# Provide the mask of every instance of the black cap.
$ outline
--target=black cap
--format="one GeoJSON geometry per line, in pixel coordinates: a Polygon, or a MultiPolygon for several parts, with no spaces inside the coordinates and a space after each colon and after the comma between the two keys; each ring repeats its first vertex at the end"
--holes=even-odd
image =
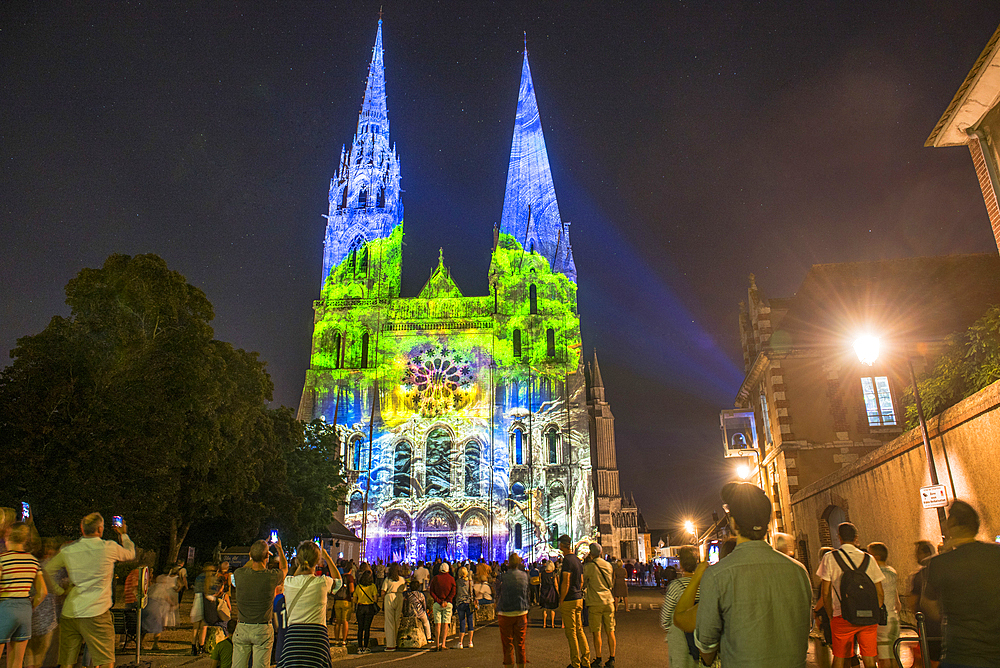
{"type": "Polygon", "coordinates": [[[770,501],[762,490],[754,484],[746,482],[732,482],[726,484],[722,489],[721,496],[723,501],[728,507],[729,513],[741,529],[748,531],[760,531],[766,529],[771,516],[772,506],[770,501]]]}
{"type": "Polygon", "coordinates": [[[558,543],[561,545],[571,545],[572,541],[568,535],[564,534],[558,537],[558,543]]]}

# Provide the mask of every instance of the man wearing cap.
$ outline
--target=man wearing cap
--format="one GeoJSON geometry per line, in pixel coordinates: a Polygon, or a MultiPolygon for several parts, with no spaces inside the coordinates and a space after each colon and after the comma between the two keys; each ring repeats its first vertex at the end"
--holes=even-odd
{"type": "Polygon", "coordinates": [[[566,668],[589,668],[589,647],[582,621],[583,601],[582,581],[583,569],[582,564],[573,551],[570,537],[564,534],[558,538],[559,547],[564,556],[560,584],[559,608],[570,650],[570,665],[566,668]]]}
{"type": "Polygon", "coordinates": [[[706,570],[702,580],[695,633],[695,641],[705,665],[710,665],[718,653],[725,668],[768,666],[772,668],[802,668],[806,666],[812,592],[808,574],[801,564],[774,549],[764,541],[771,514],[771,503],[760,488],[750,483],[728,483],[721,491],[730,529],[737,536],[737,545],[731,554],[706,570]]]}
{"type": "Polygon", "coordinates": [[[601,557],[601,545],[592,542],[589,547],[589,553],[584,564],[583,584],[586,592],[585,602],[589,610],[590,627],[594,643],[594,657],[590,668],[600,668],[602,652],[602,627],[607,633],[610,656],[603,668],[614,668],[616,647],[615,624],[615,601],[612,591],[613,567],[601,557]]]}

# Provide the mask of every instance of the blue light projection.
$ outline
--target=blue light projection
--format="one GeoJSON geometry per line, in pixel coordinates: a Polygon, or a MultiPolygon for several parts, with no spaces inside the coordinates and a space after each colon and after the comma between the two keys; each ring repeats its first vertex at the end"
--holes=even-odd
{"type": "Polygon", "coordinates": [[[320,417],[336,425],[350,469],[345,524],[365,536],[365,559],[399,560],[469,557],[502,560],[514,548],[528,558],[554,552],[553,538],[564,532],[577,539],[593,535],[595,518],[590,443],[574,266],[567,225],[560,218],[527,60],[523,66],[502,220],[491,260],[488,296],[463,296],[442,256],[418,297],[400,298],[403,224],[398,157],[389,144],[380,20],[357,132],[350,150],[344,150],[331,186],[321,295],[315,306],[312,359],[299,410],[299,419],[320,417]]]}

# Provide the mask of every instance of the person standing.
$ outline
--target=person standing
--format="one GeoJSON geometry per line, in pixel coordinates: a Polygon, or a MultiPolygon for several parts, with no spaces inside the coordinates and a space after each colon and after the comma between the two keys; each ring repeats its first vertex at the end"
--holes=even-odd
{"type": "Polygon", "coordinates": [[[885,578],[882,582],[884,597],[884,606],[886,610],[886,624],[877,626],[877,668],[892,668],[893,664],[892,648],[895,641],[900,636],[899,623],[899,616],[900,604],[898,592],[898,575],[895,569],[887,565],[888,549],[884,543],[874,542],[867,545],[867,551],[876,561],[885,578]]]}
{"type": "Polygon", "coordinates": [[[589,555],[584,565],[583,584],[586,591],[585,601],[589,611],[590,627],[594,642],[593,658],[591,668],[601,667],[602,645],[602,627],[607,632],[610,657],[604,664],[605,668],[614,668],[616,648],[615,623],[615,601],[612,593],[613,567],[601,557],[601,545],[592,542],[589,547],[589,555]]]}
{"type": "Polygon", "coordinates": [[[346,646],[349,630],[349,622],[356,581],[356,577],[354,571],[346,560],[341,560],[341,566],[343,570],[342,586],[335,590],[334,597],[334,620],[333,629],[334,633],[333,646],[346,646]]]}
{"type": "Polygon", "coordinates": [[[326,624],[326,609],[329,594],[342,588],[343,580],[331,557],[313,541],[303,541],[297,548],[297,568],[295,574],[285,577],[283,585],[286,604],[287,625],[278,664],[278,668],[331,668],[330,642],[326,624]],[[321,557],[330,568],[331,575],[315,575],[318,563],[321,557]]]}
{"type": "Polygon", "coordinates": [[[570,537],[565,534],[559,537],[559,549],[563,554],[562,571],[560,579],[560,588],[559,607],[570,652],[570,663],[568,668],[589,668],[589,649],[582,621],[583,600],[582,583],[583,569],[582,564],[573,551],[570,537]]]}
{"type": "Polygon", "coordinates": [[[274,542],[278,559],[278,568],[268,568],[271,546],[264,540],[257,540],[250,547],[248,564],[234,571],[236,603],[239,621],[233,636],[233,664],[242,668],[252,659],[252,668],[268,668],[274,637],[274,632],[271,622],[276,587],[282,584],[288,571],[288,566],[280,539],[274,542]]]}
{"type": "MultiPolygon", "coordinates": [[[[661,608],[660,625],[667,633],[666,640],[668,647],[669,664],[671,668],[696,668],[697,660],[690,652],[685,631],[674,623],[674,614],[679,600],[690,583],[694,572],[698,564],[698,548],[691,545],[681,547],[678,551],[680,570],[680,575],[668,584],[661,608]]],[[[696,595],[694,602],[699,600],[696,595]]]]}
{"type": "Polygon", "coordinates": [[[400,574],[400,565],[394,562],[390,565],[388,576],[383,579],[381,586],[383,597],[384,622],[386,646],[386,651],[391,652],[396,650],[397,634],[405,595],[406,581],[400,574]]]}
{"type": "Polygon", "coordinates": [[[358,654],[370,654],[370,628],[373,620],[378,610],[378,590],[375,585],[371,569],[367,563],[362,562],[353,595],[353,600],[355,604],[357,627],[358,625],[357,638],[358,654]]]}
{"type": "Polygon", "coordinates": [[[1000,545],[977,541],[981,518],[970,504],[956,499],[949,508],[946,528],[947,538],[944,552],[930,559],[927,565],[927,597],[939,601],[942,616],[944,620],[941,668],[995,667],[1000,661],[1000,545]]]}
{"type": "Polygon", "coordinates": [[[462,565],[457,572],[455,597],[454,601],[455,611],[458,621],[459,642],[456,648],[461,650],[465,646],[473,649],[474,614],[475,608],[473,591],[468,568],[462,565]],[[465,644],[466,635],[468,636],[466,646],[465,644]]]}
{"type": "Polygon", "coordinates": [[[540,587],[541,583],[540,578],[540,570],[538,562],[533,562],[529,570],[529,579],[531,603],[534,605],[540,604],[540,587]]]}
{"type": "Polygon", "coordinates": [[[439,566],[437,575],[432,578],[430,585],[430,595],[434,602],[432,607],[434,624],[435,640],[435,651],[446,650],[447,630],[450,625],[453,609],[453,602],[456,591],[456,584],[454,579],[450,574],[450,566],[446,561],[439,566]]]}
{"type": "Polygon", "coordinates": [[[44,599],[48,592],[38,560],[26,548],[31,533],[27,524],[18,522],[12,526],[7,537],[6,550],[0,554],[0,642],[5,643],[7,648],[7,668],[21,668],[27,647],[32,635],[32,610],[44,599]],[[35,587],[35,596],[31,596],[31,587],[35,587]]]}
{"type": "Polygon", "coordinates": [[[808,574],[800,563],[776,551],[764,541],[772,510],[771,502],[760,488],[750,483],[729,483],[722,488],[722,498],[730,529],[736,536],[736,545],[732,553],[705,571],[700,584],[700,600],[697,611],[694,641],[704,664],[709,666],[719,655],[723,666],[766,666],[770,668],[805,668],[810,624],[811,588],[808,574]]]}
{"type": "Polygon", "coordinates": [[[621,559],[615,560],[614,571],[613,593],[617,603],[621,603],[625,612],[628,612],[628,584],[627,582],[628,574],[621,559]]]}
{"type": "MultiPolygon", "coordinates": [[[[885,576],[876,561],[858,548],[858,536],[856,527],[847,521],[838,526],[838,535],[842,544],[841,548],[826,555],[820,564],[817,574],[821,579],[821,593],[827,613],[830,617],[832,634],[833,668],[843,668],[847,659],[853,657],[855,639],[859,646],[863,663],[866,668],[875,668],[877,653],[877,636],[878,614],[884,600],[884,593],[881,583],[885,576]],[[860,619],[848,618],[841,599],[844,589],[843,584],[846,571],[858,571],[862,574],[853,577],[866,577],[874,584],[877,603],[872,610],[864,611],[870,623],[862,624],[860,619]]],[[[852,587],[848,581],[848,591],[852,587]]]]}
{"type": "MultiPolygon", "coordinates": [[[[926,540],[917,540],[914,545],[914,556],[919,568],[911,575],[910,588],[907,598],[908,608],[912,613],[920,612],[924,613],[924,628],[927,641],[928,657],[920,657],[929,661],[936,667],[940,660],[941,652],[942,623],[938,602],[926,595],[927,564],[936,552],[933,544],[926,540]]],[[[913,651],[917,654],[921,652],[920,645],[916,645],[913,651]]]]}
{"type": "Polygon", "coordinates": [[[414,572],[414,577],[418,582],[420,586],[420,591],[426,591],[430,578],[430,572],[425,566],[423,561],[417,561],[417,567],[414,572]]]}
{"type": "Polygon", "coordinates": [[[529,578],[521,567],[522,563],[521,557],[516,552],[511,552],[507,561],[508,569],[497,579],[496,609],[503,656],[503,663],[506,668],[516,664],[517,668],[524,668],[526,661],[527,619],[530,606],[529,595],[529,578]]]}
{"type": "Polygon", "coordinates": [[[59,662],[61,666],[72,666],[77,662],[83,642],[87,643],[92,661],[99,667],[112,667],[115,662],[115,638],[114,625],[110,609],[112,605],[112,582],[115,562],[134,560],[136,554],[134,545],[128,536],[125,522],[113,527],[121,541],[121,546],[116,542],[103,540],[104,520],[100,513],[91,513],[83,518],[80,525],[82,537],[62,549],[45,567],[57,594],[66,595],[60,620],[59,662]],[[68,590],[61,588],[57,575],[62,568],[66,569],[70,586],[68,590]]]}

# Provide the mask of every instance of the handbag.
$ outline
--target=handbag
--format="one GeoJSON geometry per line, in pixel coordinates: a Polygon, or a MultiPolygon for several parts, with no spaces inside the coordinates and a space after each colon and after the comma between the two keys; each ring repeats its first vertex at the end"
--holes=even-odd
{"type": "Polygon", "coordinates": [[[228,598],[220,597],[217,601],[217,616],[223,621],[228,622],[231,618],[231,606],[228,598]]]}

